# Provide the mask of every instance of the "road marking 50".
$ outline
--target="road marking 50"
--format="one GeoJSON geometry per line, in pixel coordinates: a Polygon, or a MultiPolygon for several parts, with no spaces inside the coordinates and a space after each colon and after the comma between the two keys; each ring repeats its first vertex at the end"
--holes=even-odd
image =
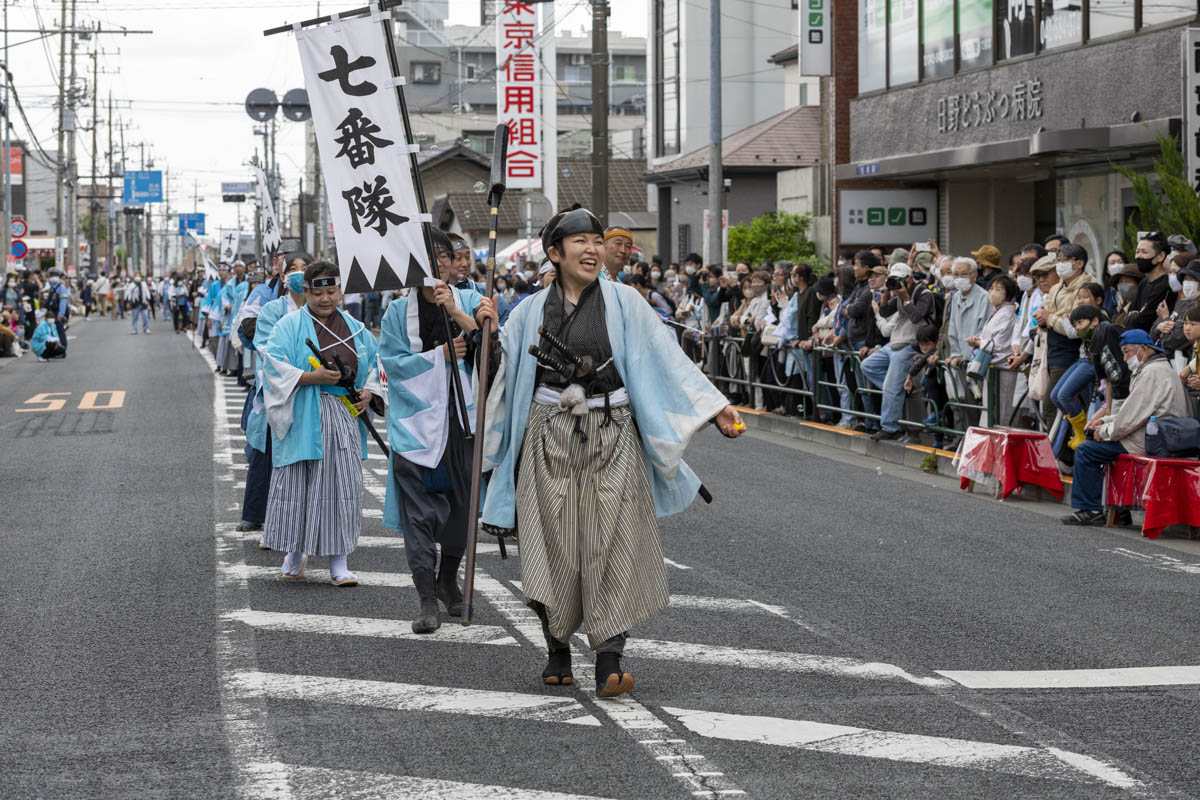
{"type": "MultiPolygon", "coordinates": [[[[126,392],[117,390],[87,391],[79,401],[78,410],[113,410],[123,407],[126,392]],[[101,394],[107,396],[102,405],[99,401],[101,394]]],[[[71,392],[56,392],[54,393],[40,393],[32,397],[24,403],[23,407],[15,409],[16,413],[49,412],[62,410],[66,405],[71,392]]]]}

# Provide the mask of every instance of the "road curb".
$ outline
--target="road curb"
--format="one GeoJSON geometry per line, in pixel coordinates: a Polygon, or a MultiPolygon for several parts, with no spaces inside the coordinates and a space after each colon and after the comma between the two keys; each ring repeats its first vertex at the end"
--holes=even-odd
{"type": "MultiPolygon", "coordinates": [[[[956,480],[960,478],[953,464],[954,452],[916,444],[901,444],[894,442],[873,442],[867,434],[740,407],[739,411],[748,428],[841,450],[863,456],[882,463],[899,465],[956,480]],[[927,470],[923,467],[931,453],[935,458],[935,469],[927,470]]],[[[1043,502],[1065,505],[1069,505],[1070,489],[1070,477],[1063,476],[1066,492],[1062,501],[1057,501],[1047,492],[1043,492],[1043,502]]],[[[1020,496],[1024,502],[1038,502],[1031,491],[1020,496]]]]}

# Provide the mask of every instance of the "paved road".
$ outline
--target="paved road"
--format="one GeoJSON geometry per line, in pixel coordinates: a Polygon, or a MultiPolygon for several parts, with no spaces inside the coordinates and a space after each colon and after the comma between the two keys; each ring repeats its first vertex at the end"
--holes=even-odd
{"type": "Polygon", "coordinates": [[[543,688],[539,626],[519,601],[519,563],[482,548],[476,625],[417,638],[407,631],[416,603],[399,542],[380,525],[385,462],[376,456],[366,462],[367,504],[363,543],[351,561],[364,585],[340,590],[326,584],[320,562],[299,585],[277,580],[279,558],[234,531],[245,471],[237,422],[243,396],[186,340],[159,324],[153,337],[132,337],[119,322],[78,323],[67,362],[42,364],[26,358],[0,369],[0,434],[5,492],[0,528],[7,558],[2,598],[0,797],[338,797],[671,798],[1184,797],[1200,795],[1200,770],[1190,746],[1200,688],[1194,602],[1200,554],[1190,542],[1143,542],[1130,532],[1065,529],[1043,507],[965,496],[943,480],[752,434],[733,444],[706,430],[688,456],[718,498],[663,523],[673,607],[635,633],[627,654],[640,688],[625,701],[596,701],[581,651],[576,690],[543,688]],[[57,392],[59,410],[21,411],[36,394],[57,392]]]}

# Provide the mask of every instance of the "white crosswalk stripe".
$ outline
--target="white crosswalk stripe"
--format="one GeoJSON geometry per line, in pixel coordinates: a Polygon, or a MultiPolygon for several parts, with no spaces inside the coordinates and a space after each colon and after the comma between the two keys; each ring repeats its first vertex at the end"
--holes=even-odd
{"type": "Polygon", "coordinates": [[[1094,781],[1125,789],[1135,788],[1141,783],[1118,770],[1089,757],[1053,749],[1010,745],[866,729],[815,722],[756,716],[748,716],[665,707],[663,711],[677,718],[690,730],[702,736],[787,747],[832,754],[927,764],[935,766],[985,770],[1038,778],[1094,781]]]}
{"type": "Polygon", "coordinates": [[[287,771],[293,783],[305,797],[336,797],[342,800],[380,800],[396,798],[419,798],[429,800],[604,800],[598,797],[500,786],[345,770],[338,770],[298,765],[274,764],[265,766],[287,771]]]}
{"type": "Polygon", "coordinates": [[[566,697],[427,685],[250,671],[233,674],[232,681],[246,694],[276,700],[297,700],[407,711],[434,712],[592,726],[599,726],[600,722],[573,699],[566,697]]]}
{"type": "Polygon", "coordinates": [[[351,636],[412,640],[428,643],[465,643],[507,646],[519,645],[502,627],[474,624],[470,626],[445,625],[433,636],[412,633],[410,621],[401,620],[261,611],[244,609],[224,614],[225,618],[235,620],[259,629],[280,632],[351,636]]]}

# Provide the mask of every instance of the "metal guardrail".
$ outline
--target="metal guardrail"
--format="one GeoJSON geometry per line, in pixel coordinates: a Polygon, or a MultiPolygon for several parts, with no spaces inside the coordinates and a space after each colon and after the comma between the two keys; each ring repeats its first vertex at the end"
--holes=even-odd
{"type": "MultiPolygon", "coordinates": [[[[804,398],[802,417],[814,422],[827,412],[879,422],[883,391],[870,383],[861,369],[862,359],[857,351],[817,346],[808,352],[782,344],[767,347],[766,363],[760,351],[745,357],[741,352],[746,338],[714,330],[704,334],[700,342],[702,359],[701,368],[718,387],[735,386],[743,388],[752,402],[755,391],[804,398]],[[826,357],[843,358],[842,375],[852,372],[856,377],[854,385],[837,379],[836,372],[826,368],[826,357]],[[789,360],[797,365],[798,386],[791,385],[784,366],[789,360]],[[839,399],[844,391],[851,396],[851,409],[843,408],[839,399]],[[749,375],[743,359],[750,360],[749,375]]],[[[945,436],[959,436],[985,412],[991,425],[1012,425],[1024,399],[1014,399],[1009,420],[999,420],[1001,374],[1014,372],[1003,365],[992,363],[983,382],[966,379],[965,369],[952,369],[943,359],[925,369],[933,371],[934,379],[947,388],[945,403],[925,395],[922,383],[917,383],[909,397],[920,395],[927,416],[918,420],[902,416],[898,423],[907,430],[945,436]],[[935,419],[932,424],[924,422],[930,415],[935,419]]],[[[681,347],[685,338],[695,339],[696,330],[671,322],[679,335],[681,347]]]]}

